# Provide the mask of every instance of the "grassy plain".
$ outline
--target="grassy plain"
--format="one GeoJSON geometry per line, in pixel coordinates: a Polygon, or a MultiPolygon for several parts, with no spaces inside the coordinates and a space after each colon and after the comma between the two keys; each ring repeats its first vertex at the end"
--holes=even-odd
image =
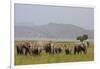
{"type": "MultiPolygon", "coordinates": [[[[28,55],[29,56],[21,55],[17,55],[16,50],[15,48],[15,55],[14,53],[15,57],[15,65],[22,65],[37,64],[41,64],[54,63],[58,63],[69,62],[73,62],[88,61],[93,61],[94,59],[94,45],[93,41],[91,41],[89,47],[87,49],[87,54],[78,54],[74,55],[73,53],[68,55],[66,55],[64,51],[62,53],[58,54],[50,54],[52,55],[45,53],[43,50],[42,53],[40,55],[36,56],[32,56],[28,55]]],[[[68,46],[71,47],[72,46],[73,48],[74,44],[75,41],[57,41],[57,43],[65,43],[67,47],[68,46]]]]}

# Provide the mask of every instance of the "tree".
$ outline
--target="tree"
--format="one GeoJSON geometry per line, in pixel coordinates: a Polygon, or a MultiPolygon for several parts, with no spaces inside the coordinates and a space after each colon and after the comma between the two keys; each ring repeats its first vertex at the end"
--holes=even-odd
{"type": "Polygon", "coordinates": [[[83,41],[88,39],[88,35],[86,34],[82,35],[84,36],[79,36],[75,39],[80,40],[80,42],[84,42],[83,41]]]}
{"type": "Polygon", "coordinates": [[[80,40],[81,38],[81,36],[79,36],[78,35],[77,40],[80,40]]]}
{"type": "Polygon", "coordinates": [[[83,42],[82,36],[78,36],[77,39],[77,40],[81,40],[79,41],[83,42]]]}
{"type": "Polygon", "coordinates": [[[83,40],[87,40],[88,39],[88,35],[86,34],[85,33],[82,37],[83,40]]]}

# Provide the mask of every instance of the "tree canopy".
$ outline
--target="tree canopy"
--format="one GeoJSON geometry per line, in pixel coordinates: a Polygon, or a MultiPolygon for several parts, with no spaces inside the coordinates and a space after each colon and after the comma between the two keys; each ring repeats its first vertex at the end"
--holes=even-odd
{"type": "Polygon", "coordinates": [[[83,36],[78,36],[76,39],[81,41],[82,43],[83,41],[88,39],[88,35],[86,34],[81,35],[83,36]]]}

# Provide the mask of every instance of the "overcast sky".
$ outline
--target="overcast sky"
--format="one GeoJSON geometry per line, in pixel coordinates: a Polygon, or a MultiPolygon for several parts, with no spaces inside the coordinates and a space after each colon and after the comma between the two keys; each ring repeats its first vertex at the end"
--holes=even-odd
{"type": "Polygon", "coordinates": [[[27,24],[32,25],[39,25],[51,23],[58,23],[71,24],[87,29],[92,29],[93,31],[94,25],[94,10],[93,8],[89,8],[69,7],[61,6],[63,7],[59,6],[53,6],[39,5],[19,4],[15,4],[15,26],[16,24],[19,25],[29,25],[27,24]]]}

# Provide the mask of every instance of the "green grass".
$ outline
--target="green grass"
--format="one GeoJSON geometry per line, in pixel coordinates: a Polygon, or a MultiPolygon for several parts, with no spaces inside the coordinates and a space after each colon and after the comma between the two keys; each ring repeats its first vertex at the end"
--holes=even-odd
{"type": "Polygon", "coordinates": [[[17,55],[15,51],[15,65],[22,65],[35,64],[42,64],[51,63],[55,63],[68,62],[72,62],[85,61],[93,61],[94,59],[94,45],[92,41],[87,51],[87,54],[81,54],[77,55],[79,54],[74,55],[74,54],[67,55],[63,52],[59,54],[53,54],[55,55],[51,54],[52,55],[46,54],[44,51],[40,54],[42,55],[36,56],[32,56],[28,55],[28,56],[21,55],[17,55]]]}

